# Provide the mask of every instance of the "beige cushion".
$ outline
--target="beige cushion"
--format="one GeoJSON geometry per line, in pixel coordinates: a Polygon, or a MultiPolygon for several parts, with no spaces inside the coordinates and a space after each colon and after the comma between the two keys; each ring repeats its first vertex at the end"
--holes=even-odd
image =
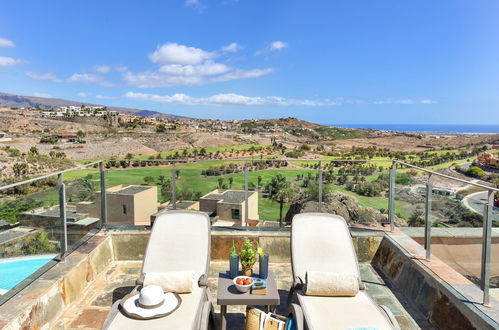
{"type": "Polygon", "coordinates": [[[357,257],[352,242],[349,230],[344,219],[340,216],[321,213],[303,213],[294,215],[292,225],[292,259],[293,275],[305,280],[306,273],[311,271],[322,272],[346,274],[354,274],[360,281],[360,276],[357,263],[357,257]]]}
{"type": "Polygon", "coordinates": [[[391,322],[385,315],[364,291],[360,291],[355,297],[329,297],[307,296],[300,292],[297,293],[298,299],[303,311],[306,322],[310,330],[325,330],[336,329],[341,330],[355,328],[375,328],[380,330],[389,329],[393,329],[391,322]]]}
{"type": "Polygon", "coordinates": [[[143,286],[153,285],[157,285],[161,287],[164,292],[187,293],[192,292],[194,276],[192,271],[177,271],[175,272],[166,272],[162,273],[158,272],[151,272],[144,274],[144,279],[143,286]]]}
{"type": "Polygon", "coordinates": [[[143,264],[142,273],[182,271],[188,270],[193,271],[195,280],[206,272],[207,267],[209,260],[209,254],[208,249],[210,245],[210,224],[208,216],[203,213],[192,211],[168,211],[158,216],[154,223],[148,243],[143,264]]]}
{"type": "Polygon", "coordinates": [[[109,321],[105,329],[126,330],[146,329],[149,330],[180,329],[192,329],[197,327],[196,320],[201,307],[202,302],[205,295],[205,288],[196,287],[190,294],[179,294],[181,301],[180,307],[171,314],[162,318],[147,320],[138,320],[130,318],[122,314],[117,305],[114,305],[108,317],[109,321]]]}
{"type": "Polygon", "coordinates": [[[315,272],[311,271],[306,273],[305,293],[306,295],[325,296],[355,296],[359,291],[359,281],[356,275],[350,274],[341,274],[322,272],[315,272]]]}

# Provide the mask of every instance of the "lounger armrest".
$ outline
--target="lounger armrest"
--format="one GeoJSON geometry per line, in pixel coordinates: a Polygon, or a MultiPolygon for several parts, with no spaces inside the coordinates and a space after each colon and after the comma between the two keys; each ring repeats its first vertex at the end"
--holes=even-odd
{"type": "Polygon", "coordinates": [[[290,317],[295,319],[296,323],[296,329],[299,330],[304,330],[305,328],[303,312],[301,307],[297,304],[293,303],[289,305],[287,314],[289,319],[289,317],[290,317]]]}
{"type": "Polygon", "coordinates": [[[397,321],[395,317],[391,311],[387,306],[382,305],[378,305],[379,308],[388,319],[392,325],[392,328],[395,330],[401,330],[400,326],[397,321]]]}
{"type": "Polygon", "coordinates": [[[293,286],[295,289],[302,289],[305,283],[302,278],[301,278],[298,276],[297,275],[294,279],[293,286]]]}
{"type": "Polygon", "coordinates": [[[136,281],[136,285],[139,286],[143,285],[145,277],[145,273],[143,273],[143,275],[142,273],[136,281]]]}
{"type": "Polygon", "coordinates": [[[203,274],[199,277],[198,282],[198,286],[201,287],[207,287],[208,285],[208,279],[206,274],[203,274]]]}

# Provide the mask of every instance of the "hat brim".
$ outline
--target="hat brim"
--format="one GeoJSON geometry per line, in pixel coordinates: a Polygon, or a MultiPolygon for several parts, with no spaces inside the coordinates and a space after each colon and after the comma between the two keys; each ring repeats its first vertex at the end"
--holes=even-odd
{"type": "Polygon", "coordinates": [[[158,307],[152,308],[145,308],[141,307],[138,303],[139,296],[139,292],[135,291],[127,295],[120,301],[119,306],[124,315],[134,319],[146,320],[164,317],[172,313],[177,309],[178,309],[181,303],[181,299],[179,295],[175,293],[169,292],[164,294],[164,303],[158,307]]]}

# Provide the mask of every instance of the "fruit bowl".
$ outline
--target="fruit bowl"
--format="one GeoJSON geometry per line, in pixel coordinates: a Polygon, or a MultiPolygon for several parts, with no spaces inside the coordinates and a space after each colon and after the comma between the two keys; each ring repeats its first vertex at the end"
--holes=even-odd
{"type": "Polygon", "coordinates": [[[233,282],[237,290],[242,293],[248,292],[254,282],[252,277],[244,276],[238,276],[233,279],[233,282]]]}

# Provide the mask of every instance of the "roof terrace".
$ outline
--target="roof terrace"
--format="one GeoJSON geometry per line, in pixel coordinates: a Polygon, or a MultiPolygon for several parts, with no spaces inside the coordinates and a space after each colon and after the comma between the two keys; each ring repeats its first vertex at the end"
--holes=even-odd
{"type": "MultiPolygon", "coordinates": [[[[499,327],[499,301],[494,298],[497,294],[492,278],[499,275],[499,257],[494,253],[499,235],[492,227],[492,203],[484,204],[483,228],[433,228],[432,224],[440,215],[438,205],[448,202],[453,196],[432,195],[432,177],[446,175],[417,168],[429,175],[421,205],[432,205],[423,212],[424,227],[416,228],[399,227],[395,223],[401,221],[396,214],[402,201],[411,193],[410,189],[398,187],[396,181],[397,166],[412,166],[395,161],[390,171],[386,198],[388,214],[381,214],[374,223],[351,220],[350,232],[360,265],[361,277],[369,296],[379,303],[389,307],[402,329],[475,329],[494,329],[499,327]],[[453,245],[461,245],[461,250],[454,250],[453,245]]],[[[135,226],[111,226],[106,224],[106,194],[99,194],[102,212],[91,232],[76,231],[69,223],[70,206],[65,202],[73,183],[63,181],[64,172],[59,172],[58,196],[61,202],[52,217],[59,218],[52,227],[54,234],[41,226],[14,227],[0,233],[2,237],[16,238],[0,241],[0,249],[8,252],[0,263],[9,263],[13,257],[38,255],[42,250],[30,250],[28,246],[50,248],[42,252],[60,252],[59,257],[39,268],[0,297],[0,328],[36,328],[41,327],[74,329],[79,328],[96,329],[101,327],[112,304],[134,289],[142,264],[151,228],[135,226]],[[12,231],[19,231],[16,237],[12,231]]],[[[283,227],[264,227],[265,220],[246,227],[213,227],[211,231],[211,245],[210,268],[208,281],[216,319],[220,320],[220,308],[216,305],[217,274],[229,268],[227,259],[233,241],[239,250],[245,240],[256,242],[270,255],[270,268],[276,275],[281,303],[276,312],[283,315],[287,313],[286,299],[292,284],[290,227],[292,223],[283,221],[283,227]]],[[[297,212],[332,212],[329,193],[324,187],[329,184],[325,178],[327,170],[319,168],[317,172],[318,193],[297,212]]],[[[188,168],[177,173],[178,168],[160,168],[161,172],[172,171],[171,181],[172,197],[170,208],[175,209],[181,201],[176,198],[180,184],[192,175],[188,168]]],[[[247,184],[251,174],[246,170],[243,174],[245,191],[231,196],[235,203],[247,203],[249,195],[256,194],[260,197],[272,193],[261,189],[250,191],[247,184]]],[[[245,308],[229,306],[228,329],[238,329],[243,326],[245,308]]],[[[100,165],[100,188],[106,190],[108,171],[104,170],[101,162],[87,166],[100,165]]],[[[347,204],[345,212],[339,205],[336,212],[344,217],[353,217],[353,204],[347,204]]],[[[479,186],[493,196],[495,189],[480,184],[466,183],[479,186]]],[[[131,194],[142,187],[134,185],[131,194]]],[[[3,191],[13,186],[0,187],[3,191]]],[[[366,216],[361,209],[361,220],[366,216]]]]}

